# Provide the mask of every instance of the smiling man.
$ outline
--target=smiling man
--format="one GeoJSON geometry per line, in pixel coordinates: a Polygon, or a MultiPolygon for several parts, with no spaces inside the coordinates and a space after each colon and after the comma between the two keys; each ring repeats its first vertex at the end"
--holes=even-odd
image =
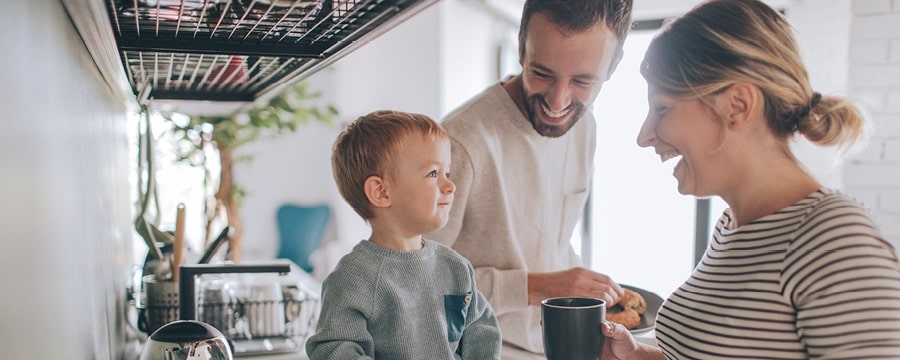
{"type": "Polygon", "coordinates": [[[540,320],[540,301],[545,298],[565,296],[586,296],[604,299],[612,305],[623,290],[607,276],[583,268],[569,241],[584,207],[592,174],[596,139],[596,123],[590,110],[604,82],[608,80],[622,56],[622,46],[631,24],[632,1],[628,0],[529,0],[525,2],[519,34],[519,61],[523,71],[488,88],[447,116],[442,122],[451,137],[452,159],[450,178],[458,185],[448,225],[428,237],[452,247],[471,261],[475,268],[478,286],[498,315],[502,331],[504,359],[544,359],[540,320]]]}

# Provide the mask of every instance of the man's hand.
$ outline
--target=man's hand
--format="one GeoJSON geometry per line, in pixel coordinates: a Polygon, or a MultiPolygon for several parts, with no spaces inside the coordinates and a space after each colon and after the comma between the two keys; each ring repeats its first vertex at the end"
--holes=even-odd
{"type": "Polygon", "coordinates": [[[608,276],[580,267],[575,267],[564,271],[545,273],[528,273],[528,301],[530,305],[539,305],[543,299],[555,297],[589,297],[603,299],[609,307],[613,306],[618,298],[624,294],[623,289],[608,276]]]}

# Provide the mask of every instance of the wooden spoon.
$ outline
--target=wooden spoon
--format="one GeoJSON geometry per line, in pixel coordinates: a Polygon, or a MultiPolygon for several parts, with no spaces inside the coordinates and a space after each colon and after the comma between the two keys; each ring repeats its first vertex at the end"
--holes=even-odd
{"type": "Polygon", "coordinates": [[[179,268],[181,264],[183,264],[184,249],[185,213],[185,205],[181,202],[177,208],[175,231],[173,245],[173,253],[174,255],[171,268],[172,268],[173,276],[172,278],[174,282],[179,282],[179,268]]]}

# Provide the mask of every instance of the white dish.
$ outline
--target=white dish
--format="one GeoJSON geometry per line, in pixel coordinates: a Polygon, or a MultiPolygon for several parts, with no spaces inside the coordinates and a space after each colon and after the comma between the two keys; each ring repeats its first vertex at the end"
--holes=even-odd
{"type": "Polygon", "coordinates": [[[664,300],[658,295],[652,292],[636,287],[623,284],[619,284],[624,288],[634,291],[643,297],[647,305],[647,309],[645,313],[641,315],[641,320],[639,325],[633,329],[630,330],[632,334],[636,335],[650,331],[654,328],[656,316],[664,300]]]}

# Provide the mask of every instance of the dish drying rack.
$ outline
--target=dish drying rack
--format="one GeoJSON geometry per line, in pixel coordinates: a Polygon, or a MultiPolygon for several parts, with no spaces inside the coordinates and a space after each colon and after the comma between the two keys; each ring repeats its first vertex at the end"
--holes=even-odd
{"type": "Polygon", "coordinates": [[[248,102],[301,80],[322,69],[437,1],[433,0],[105,0],[110,23],[117,45],[123,69],[135,95],[146,85],[152,86],[153,98],[160,100],[203,100],[248,102]]]}
{"type": "MultiPolygon", "coordinates": [[[[222,332],[231,343],[236,357],[301,351],[308,337],[314,333],[320,309],[319,285],[310,276],[291,263],[291,273],[281,276],[275,274],[225,273],[204,274],[197,276],[195,296],[196,312],[187,316],[211,325],[222,332]]],[[[133,303],[137,311],[137,328],[149,335],[167,323],[184,318],[181,313],[182,305],[179,300],[179,284],[171,281],[155,281],[155,275],[142,276],[142,286],[135,294],[133,303]]]]}

